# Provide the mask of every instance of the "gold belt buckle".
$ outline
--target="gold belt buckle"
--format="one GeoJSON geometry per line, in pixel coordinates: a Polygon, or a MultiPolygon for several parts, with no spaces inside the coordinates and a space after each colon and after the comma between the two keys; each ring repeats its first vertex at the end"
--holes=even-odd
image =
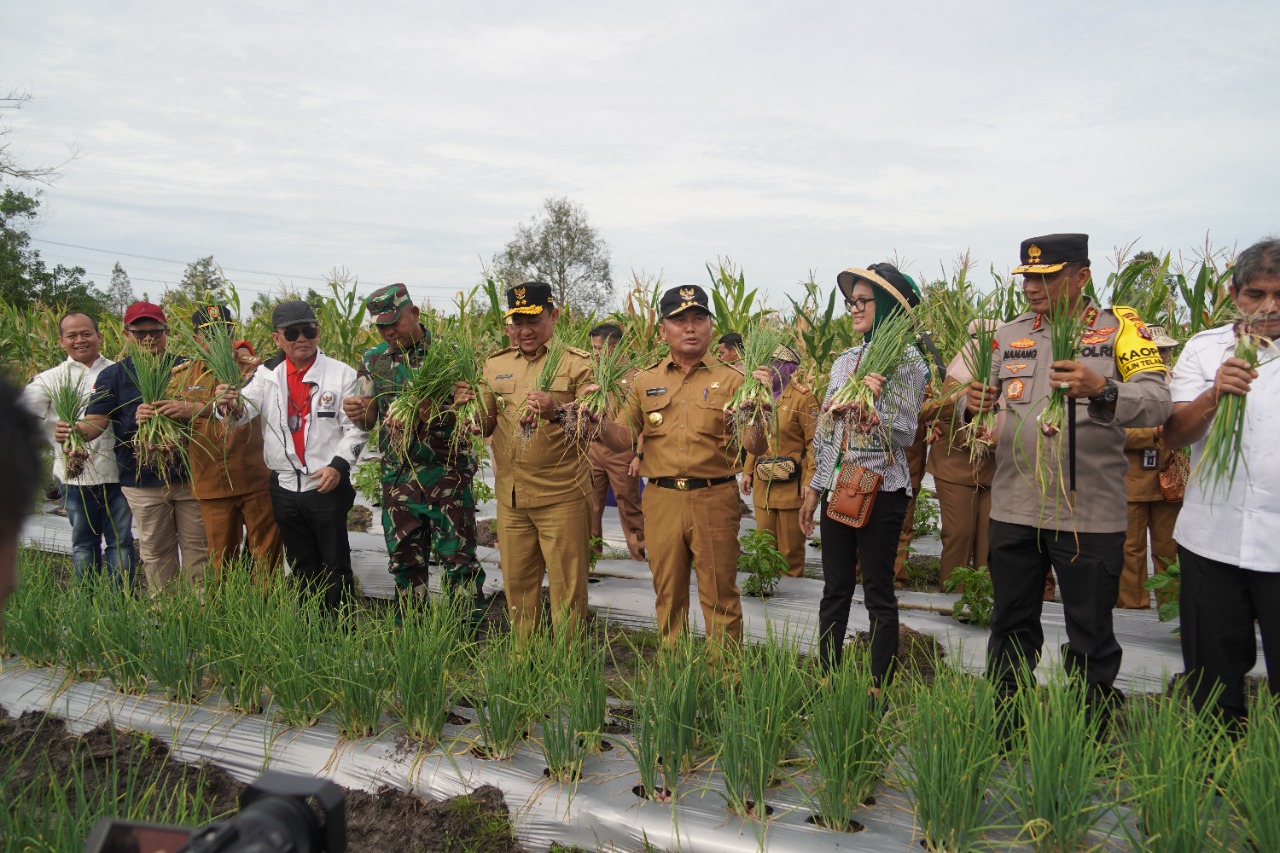
{"type": "Polygon", "coordinates": [[[687,478],[676,478],[675,481],[676,489],[679,490],[685,491],[689,489],[689,482],[687,478]]]}

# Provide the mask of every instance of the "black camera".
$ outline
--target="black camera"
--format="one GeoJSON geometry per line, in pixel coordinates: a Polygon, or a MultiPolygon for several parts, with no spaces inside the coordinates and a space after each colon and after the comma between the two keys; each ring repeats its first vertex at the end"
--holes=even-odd
{"type": "Polygon", "coordinates": [[[240,796],[240,811],[231,819],[212,823],[199,830],[103,818],[98,821],[86,842],[85,853],[254,853],[344,853],[346,846],[346,817],[342,790],[331,781],[269,770],[248,786],[240,796]]]}

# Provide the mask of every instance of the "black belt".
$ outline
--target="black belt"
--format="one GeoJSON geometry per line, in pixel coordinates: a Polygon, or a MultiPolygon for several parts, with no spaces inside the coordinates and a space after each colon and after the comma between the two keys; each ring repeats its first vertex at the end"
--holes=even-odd
{"type": "Polygon", "coordinates": [[[685,491],[700,489],[735,481],[736,476],[709,479],[693,478],[659,478],[649,479],[650,483],[663,488],[685,491]]]}

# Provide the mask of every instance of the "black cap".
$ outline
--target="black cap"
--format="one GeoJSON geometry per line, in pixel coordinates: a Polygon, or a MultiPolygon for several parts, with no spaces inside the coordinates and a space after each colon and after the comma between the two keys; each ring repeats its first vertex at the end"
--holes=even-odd
{"type": "Polygon", "coordinates": [[[1013,274],[1047,274],[1057,272],[1069,263],[1082,263],[1089,266],[1088,234],[1053,234],[1032,238],[1022,241],[1020,251],[1021,264],[1013,270],[1013,274]]]}
{"type": "Polygon", "coordinates": [[[515,286],[507,291],[507,310],[503,317],[509,317],[514,314],[539,315],[545,310],[551,310],[555,308],[552,289],[550,285],[542,282],[530,281],[515,286]]]}
{"type": "Polygon", "coordinates": [[[208,304],[197,308],[192,314],[192,325],[195,330],[200,330],[216,324],[223,324],[228,327],[234,327],[234,322],[226,305],[208,304]]]}
{"type": "Polygon", "coordinates": [[[273,327],[280,328],[302,323],[318,323],[312,307],[306,302],[299,300],[280,302],[273,310],[271,319],[273,327]]]}
{"type": "Polygon", "coordinates": [[[660,318],[665,319],[689,309],[699,308],[711,314],[708,296],[704,289],[696,285],[671,288],[663,294],[660,303],[660,318]]]}
{"type": "Polygon", "coordinates": [[[913,281],[890,263],[877,263],[865,268],[850,268],[838,274],[837,279],[838,285],[845,299],[852,300],[852,289],[859,278],[883,290],[908,310],[917,307],[921,301],[921,296],[913,281]]]}

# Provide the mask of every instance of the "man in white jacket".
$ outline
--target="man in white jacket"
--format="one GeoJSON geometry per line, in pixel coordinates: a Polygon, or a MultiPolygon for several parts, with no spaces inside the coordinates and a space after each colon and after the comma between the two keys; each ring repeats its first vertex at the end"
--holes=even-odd
{"type": "Polygon", "coordinates": [[[260,366],[243,391],[219,386],[222,414],[235,414],[239,424],[261,416],[264,436],[264,458],[273,475],[270,487],[273,510],[291,572],[324,592],[327,605],[335,610],[354,585],[346,518],[356,496],[349,474],[369,434],[344,414],[341,401],[355,394],[356,370],[327,356],[318,348],[319,324],[311,307],[301,300],[278,304],[272,312],[273,338],[281,353],[260,366]]]}
{"type": "Polygon", "coordinates": [[[104,368],[115,362],[100,354],[102,339],[96,319],[82,312],[70,312],[60,320],[58,342],[67,355],[66,361],[37,375],[23,391],[22,402],[41,422],[54,450],[53,473],[65,486],[65,503],[72,530],[72,562],[77,577],[104,569],[114,581],[132,585],[134,573],[133,516],[121,488],[114,450],[115,436],[110,427],[89,444],[89,457],[80,466],[79,474],[69,473],[63,443],[55,438],[55,432],[67,433],[71,425],[60,422],[53,404],[56,390],[67,381],[79,385],[83,405],[90,401],[98,376],[104,368]]]}

